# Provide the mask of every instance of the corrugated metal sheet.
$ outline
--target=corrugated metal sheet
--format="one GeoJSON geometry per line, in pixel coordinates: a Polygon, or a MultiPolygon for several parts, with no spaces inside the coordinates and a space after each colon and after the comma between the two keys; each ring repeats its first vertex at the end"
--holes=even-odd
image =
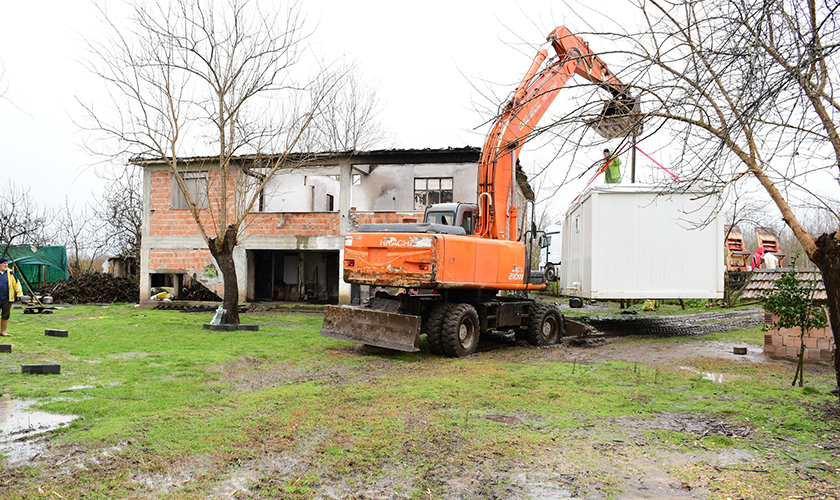
{"type": "MultiPolygon", "coordinates": [[[[780,268],[776,269],[759,269],[752,272],[751,276],[742,296],[743,298],[754,299],[762,299],[769,293],[776,289],[775,281],[784,273],[789,271],[789,268],[780,268]]],[[[825,301],[827,296],[821,274],[818,270],[812,269],[804,269],[797,271],[797,276],[800,282],[807,284],[815,280],[815,287],[814,300],[821,301],[825,301]]]]}

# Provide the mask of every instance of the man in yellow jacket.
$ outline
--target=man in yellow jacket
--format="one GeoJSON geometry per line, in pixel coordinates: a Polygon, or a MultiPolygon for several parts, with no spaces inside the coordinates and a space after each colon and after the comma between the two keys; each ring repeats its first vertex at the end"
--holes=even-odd
{"type": "Polygon", "coordinates": [[[608,163],[604,171],[605,183],[621,183],[621,171],[620,173],[621,160],[616,156],[612,155],[609,149],[603,149],[603,156],[608,163]]]}
{"type": "Polygon", "coordinates": [[[12,302],[23,295],[20,283],[13,272],[8,269],[9,265],[6,258],[0,256],[0,336],[7,337],[10,335],[6,332],[7,325],[10,315],[12,302]]]}

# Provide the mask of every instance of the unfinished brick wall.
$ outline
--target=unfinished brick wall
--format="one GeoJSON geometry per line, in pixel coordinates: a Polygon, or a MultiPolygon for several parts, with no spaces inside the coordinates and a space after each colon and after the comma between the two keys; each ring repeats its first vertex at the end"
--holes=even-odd
{"type": "MultiPolygon", "coordinates": [[[[186,209],[172,209],[171,204],[173,183],[172,174],[167,171],[154,171],[151,176],[151,183],[150,204],[151,214],[149,224],[149,232],[151,236],[200,236],[200,232],[190,210],[186,209]]],[[[219,210],[219,198],[210,195],[209,208],[200,212],[201,221],[209,233],[215,232],[214,216],[219,210]]],[[[220,184],[218,171],[210,171],[208,181],[210,191],[218,193],[220,184]]],[[[232,192],[233,188],[229,186],[228,207],[228,217],[232,217],[234,208],[232,192]]]]}
{"type": "MultiPolygon", "coordinates": [[[[340,217],[338,212],[272,213],[252,212],[243,225],[243,235],[305,236],[338,235],[340,231],[340,217]]],[[[171,209],[172,175],[167,171],[156,171],[152,174],[150,236],[200,236],[200,232],[189,209],[171,209]]],[[[218,199],[214,200],[212,195],[209,209],[201,211],[201,221],[211,236],[217,230],[213,219],[219,208],[218,199]]],[[[228,200],[228,220],[233,221],[235,204],[233,190],[230,186],[228,200]]],[[[220,186],[217,171],[211,171],[209,179],[211,192],[218,192],[220,186]]]]}
{"type": "Polygon", "coordinates": [[[154,273],[170,273],[194,275],[209,289],[221,297],[224,293],[223,282],[216,280],[215,284],[202,279],[204,270],[208,266],[212,266],[215,261],[208,249],[150,249],[149,254],[149,270],[154,273]]]}
{"type": "MultiPolygon", "coordinates": [[[[801,344],[801,330],[797,328],[774,328],[766,332],[764,338],[764,353],[772,358],[796,360],[799,355],[801,344]]],[[[818,361],[831,362],[836,351],[831,330],[828,325],[823,328],[809,331],[805,339],[805,348],[804,360],[813,362],[818,361]]],[[[769,325],[774,323],[778,318],[771,313],[765,312],[765,323],[769,325]]]]}
{"type": "Polygon", "coordinates": [[[353,212],[353,215],[357,224],[388,223],[400,223],[405,222],[405,219],[416,219],[417,223],[423,221],[424,212],[420,211],[418,212],[353,212]]]}
{"type": "Polygon", "coordinates": [[[214,260],[209,249],[151,249],[149,253],[149,267],[154,271],[190,271],[195,270],[202,271],[205,267],[214,263],[214,260]]]}
{"type": "Polygon", "coordinates": [[[315,236],[340,235],[340,214],[335,212],[287,213],[251,213],[247,219],[243,230],[245,235],[278,236],[315,236]]]}

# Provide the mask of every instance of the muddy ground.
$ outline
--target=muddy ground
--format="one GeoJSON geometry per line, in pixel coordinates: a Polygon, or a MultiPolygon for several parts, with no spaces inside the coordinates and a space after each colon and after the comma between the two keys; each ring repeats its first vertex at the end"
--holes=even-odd
{"type": "MultiPolygon", "coordinates": [[[[37,474],[19,464],[5,466],[0,479],[0,498],[15,497],[16,488],[37,481],[41,498],[60,498],[51,494],[51,486],[81,475],[130,485],[131,498],[248,498],[377,499],[501,499],[528,498],[536,500],[750,498],[751,483],[758,485],[771,467],[784,467],[801,480],[810,482],[813,498],[840,498],[840,483],[828,484],[809,473],[814,467],[826,467],[797,456],[796,442],[759,440],[746,423],[737,424],[702,415],[675,412],[646,417],[592,418],[569,432],[554,435],[529,456],[508,454],[503,450],[469,450],[467,463],[449,457],[463,454],[462,444],[450,435],[425,437],[420,431],[404,443],[404,452],[383,467],[374,480],[357,481],[368,470],[348,471],[339,476],[320,467],[318,457],[319,443],[327,437],[316,434],[296,443],[289,452],[270,451],[233,465],[204,457],[162,461],[132,449],[132,440],[106,447],[60,444],[48,435],[26,436],[21,441],[43,445],[29,463],[36,464],[37,474]],[[650,440],[647,430],[683,432],[689,438],[678,446],[650,440]],[[425,461],[438,464],[420,477],[405,475],[403,464],[425,461]],[[702,437],[721,436],[736,440],[737,444],[721,450],[703,446],[702,437]],[[677,471],[692,470],[691,477],[673,475],[677,471]],[[309,482],[310,487],[296,489],[296,481],[309,482]],[[436,485],[436,492],[422,490],[426,483],[436,485]],[[312,486],[311,478],[324,478],[312,486]]],[[[681,368],[694,358],[717,358],[735,363],[780,364],[794,369],[791,363],[767,359],[758,347],[750,347],[746,356],[735,356],[732,349],[745,344],[699,340],[680,345],[607,339],[582,345],[569,342],[548,348],[510,347],[511,340],[503,338],[486,343],[479,355],[515,362],[537,359],[587,365],[606,361],[643,362],[649,367],[681,368]]],[[[406,364],[390,362],[386,351],[350,344],[343,348],[348,354],[368,357],[368,370],[350,375],[335,368],[302,369],[280,364],[262,367],[264,360],[246,358],[214,368],[225,373],[225,379],[244,391],[316,380],[325,384],[348,384],[387,375],[393,370],[406,370],[406,364]],[[259,379],[253,376],[259,366],[259,379]]],[[[523,412],[480,416],[505,425],[533,428],[549,426],[538,417],[523,412]]],[[[422,429],[425,416],[420,412],[404,423],[409,428],[422,429]]],[[[833,434],[814,446],[840,448],[840,437],[833,434]]],[[[822,373],[831,367],[810,364],[808,373],[822,373]]],[[[836,410],[826,408],[826,418],[838,418],[836,410]]],[[[415,363],[410,370],[429,370],[433,368],[415,363]]],[[[109,499],[106,492],[91,497],[109,499]]]]}

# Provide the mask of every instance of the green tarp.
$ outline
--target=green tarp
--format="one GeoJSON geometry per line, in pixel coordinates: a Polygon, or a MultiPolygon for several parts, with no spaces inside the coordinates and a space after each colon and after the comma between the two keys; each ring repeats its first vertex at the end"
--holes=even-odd
{"type": "MultiPolygon", "coordinates": [[[[68,278],[66,246],[43,246],[39,247],[27,245],[10,246],[6,252],[5,258],[14,262],[15,269],[35,288],[46,283],[54,283],[68,278]]],[[[24,282],[24,292],[28,293],[24,282]]]]}

